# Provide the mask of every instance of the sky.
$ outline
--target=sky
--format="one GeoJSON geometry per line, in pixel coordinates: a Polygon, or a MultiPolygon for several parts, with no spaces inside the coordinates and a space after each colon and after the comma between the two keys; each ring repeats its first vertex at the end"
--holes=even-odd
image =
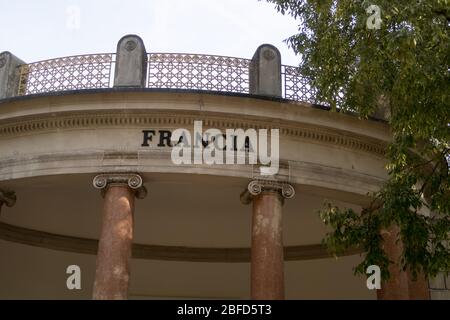
{"type": "Polygon", "coordinates": [[[118,39],[127,34],[137,34],[142,38],[148,52],[212,54],[245,58],[251,58],[259,45],[266,43],[274,45],[280,50],[283,64],[298,65],[300,60],[283,41],[298,31],[298,22],[289,16],[284,16],[277,12],[273,4],[255,0],[110,0],[0,0],[0,52],[9,51],[27,63],[71,55],[115,52],[118,39]]]}

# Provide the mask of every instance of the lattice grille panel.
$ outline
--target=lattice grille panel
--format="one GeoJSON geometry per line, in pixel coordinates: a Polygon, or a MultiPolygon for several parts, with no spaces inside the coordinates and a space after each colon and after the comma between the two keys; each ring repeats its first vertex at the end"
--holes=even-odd
{"type": "Polygon", "coordinates": [[[283,74],[284,80],[284,96],[286,99],[305,102],[312,103],[316,103],[316,89],[311,86],[307,79],[302,76],[299,71],[299,68],[290,66],[283,66],[284,70],[283,74]]]}
{"type": "Polygon", "coordinates": [[[113,60],[113,54],[96,54],[88,55],[74,56],[47,60],[20,66],[20,78],[18,95],[23,95],[48,92],[83,89],[106,88],[110,87],[110,79],[113,60]]]}
{"type": "Polygon", "coordinates": [[[227,57],[206,55],[153,53],[149,55],[149,61],[148,88],[164,88],[187,89],[206,90],[228,92],[249,93],[249,70],[250,60],[246,59],[227,57]]]}

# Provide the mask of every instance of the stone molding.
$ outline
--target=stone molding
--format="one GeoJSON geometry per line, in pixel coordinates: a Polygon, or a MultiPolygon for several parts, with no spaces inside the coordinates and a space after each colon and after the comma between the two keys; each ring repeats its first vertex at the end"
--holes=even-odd
{"type": "Polygon", "coordinates": [[[228,115],[221,117],[204,114],[198,115],[178,113],[148,112],[143,112],[128,110],[125,117],[122,109],[114,113],[110,112],[96,113],[91,112],[51,114],[19,117],[0,120],[0,139],[4,137],[19,136],[61,130],[119,127],[133,127],[140,128],[151,125],[156,126],[175,126],[184,127],[193,125],[195,120],[203,120],[203,125],[205,129],[209,127],[223,129],[228,128],[257,129],[280,129],[280,135],[307,140],[322,144],[327,144],[373,155],[384,158],[387,145],[385,141],[337,129],[287,121],[277,121],[275,126],[273,120],[262,119],[254,120],[228,115]]]}
{"type": "MultiPolygon", "coordinates": [[[[48,154],[30,154],[19,157],[15,156],[0,160],[0,180],[7,180],[33,176],[37,176],[61,174],[80,174],[85,173],[94,174],[104,171],[106,166],[113,172],[136,172],[171,173],[204,174],[255,179],[253,169],[247,165],[237,165],[227,168],[204,165],[200,166],[195,165],[177,166],[169,162],[171,154],[170,150],[153,149],[145,151],[124,151],[120,153],[112,150],[89,150],[75,150],[71,152],[63,152],[48,154]],[[127,164],[123,164],[123,159],[127,159],[127,164]],[[39,171],[35,167],[39,165],[39,171]]],[[[287,161],[290,167],[289,178],[290,183],[328,188],[350,192],[355,194],[362,195],[378,190],[385,180],[383,178],[346,169],[323,165],[317,163],[298,161],[287,161]]],[[[285,161],[280,161],[280,168],[285,161]]]]}
{"type": "MultiPolygon", "coordinates": [[[[144,244],[133,244],[132,257],[136,259],[141,259],[167,261],[203,262],[224,263],[246,263],[250,262],[250,248],[232,247],[233,248],[221,247],[214,248],[198,247],[188,247],[144,244]]],[[[98,241],[94,239],[84,238],[51,233],[35,230],[0,222],[0,239],[12,242],[59,251],[93,255],[97,254],[98,241]]],[[[332,258],[334,256],[328,252],[327,248],[319,244],[310,244],[308,245],[286,246],[284,256],[286,261],[295,261],[319,259],[332,258]]],[[[348,256],[362,253],[362,249],[354,248],[345,252],[340,256],[348,256]]]]}

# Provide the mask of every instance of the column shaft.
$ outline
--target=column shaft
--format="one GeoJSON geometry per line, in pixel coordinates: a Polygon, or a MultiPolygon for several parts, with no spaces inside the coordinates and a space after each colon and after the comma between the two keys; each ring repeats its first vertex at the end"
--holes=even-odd
{"type": "Polygon", "coordinates": [[[278,191],[264,191],[253,198],[252,235],[251,264],[251,298],[261,300],[265,299],[276,300],[284,299],[284,259],[282,235],[282,198],[278,191]]]}
{"type": "Polygon", "coordinates": [[[381,289],[376,291],[378,300],[409,300],[409,293],[408,274],[402,270],[400,263],[401,256],[403,250],[403,246],[400,240],[398,240],[399,234],[399,230],[398,226],[391,226],[391,227],[381,232],[384,242],[384,249],[390,261],[389,270],[390,276],[389,280],[381,282],[381,289]]]}
{"type": "Polygon", "coordinates": [[[95,299],[128,299],[128,294],[130,271],[130,264],[132,245],[133,232],[134,192],[130,187],[125,184],[111,184],[105,190],[104,198],[101,235],[99,243],[93,297],[95,299]]]}
{"type": "Polygon", "coordinates": [[[430,300],[430,293],[429,288],[428,281],[424,274],[423,273],[419,273],[416,280],[415,281],[412,274],[408,269],[408,276],[409,284],[408,282],[409,290],[409,299],[412,300],[430,300]]]}

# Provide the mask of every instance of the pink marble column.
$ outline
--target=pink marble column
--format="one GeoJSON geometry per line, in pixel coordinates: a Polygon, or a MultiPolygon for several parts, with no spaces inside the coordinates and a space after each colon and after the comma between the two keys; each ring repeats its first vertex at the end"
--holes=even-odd
{"type": "Polygon", "coordinates": [[[128,298],[128,294],[130,275],[130,262],[132,254],[133,228],[134,200],[136,196],[145,196],[145,189],[142,189],[142,180],[140,176],[131,174],[117,174],[115,175],[100,175],[94,178],[94,186],[102,190],[104,198],[102,220],[102,226],[98,249],[95,278],[93,294],[93,299],[119,300],[128,298]]]}
{"type": "Polygon", "coordinates": [[[409,297],[410,300],[430,300],[430,294],[428,280],[426,276],[422,273],[418,274],[416,279],[415,280],[412,274],[412,273],[409,269],[407,273],[408,275],[409,297]]]}
{"type": "Polygon", "coordinates": [[[389,280],[381,282],[381,289],[376,291],[378,300],[409,300],[409,285],[408,274],[402,270],[400,263],[403,247],[401,241],[397,241],[399,238],[399,230],[398,226],[391,226],[391,227],[382,231],[381,234],[383,238],[383,248],[387,255],[389,260],[393,262],[389,266],[389,270],[390,276],[389,280]]]}
{"type": "Polygon", "coordinates": [[[284,300],[284,250],[282,232],[282,210],[284,198],[292,198],[296,192],[290,184],[267,181],[253,180],[248,187],[248,193],[240,198],[245,203],[253,202],[252,229],[251,258],[251,298],[257,300],[284,300]]]}

